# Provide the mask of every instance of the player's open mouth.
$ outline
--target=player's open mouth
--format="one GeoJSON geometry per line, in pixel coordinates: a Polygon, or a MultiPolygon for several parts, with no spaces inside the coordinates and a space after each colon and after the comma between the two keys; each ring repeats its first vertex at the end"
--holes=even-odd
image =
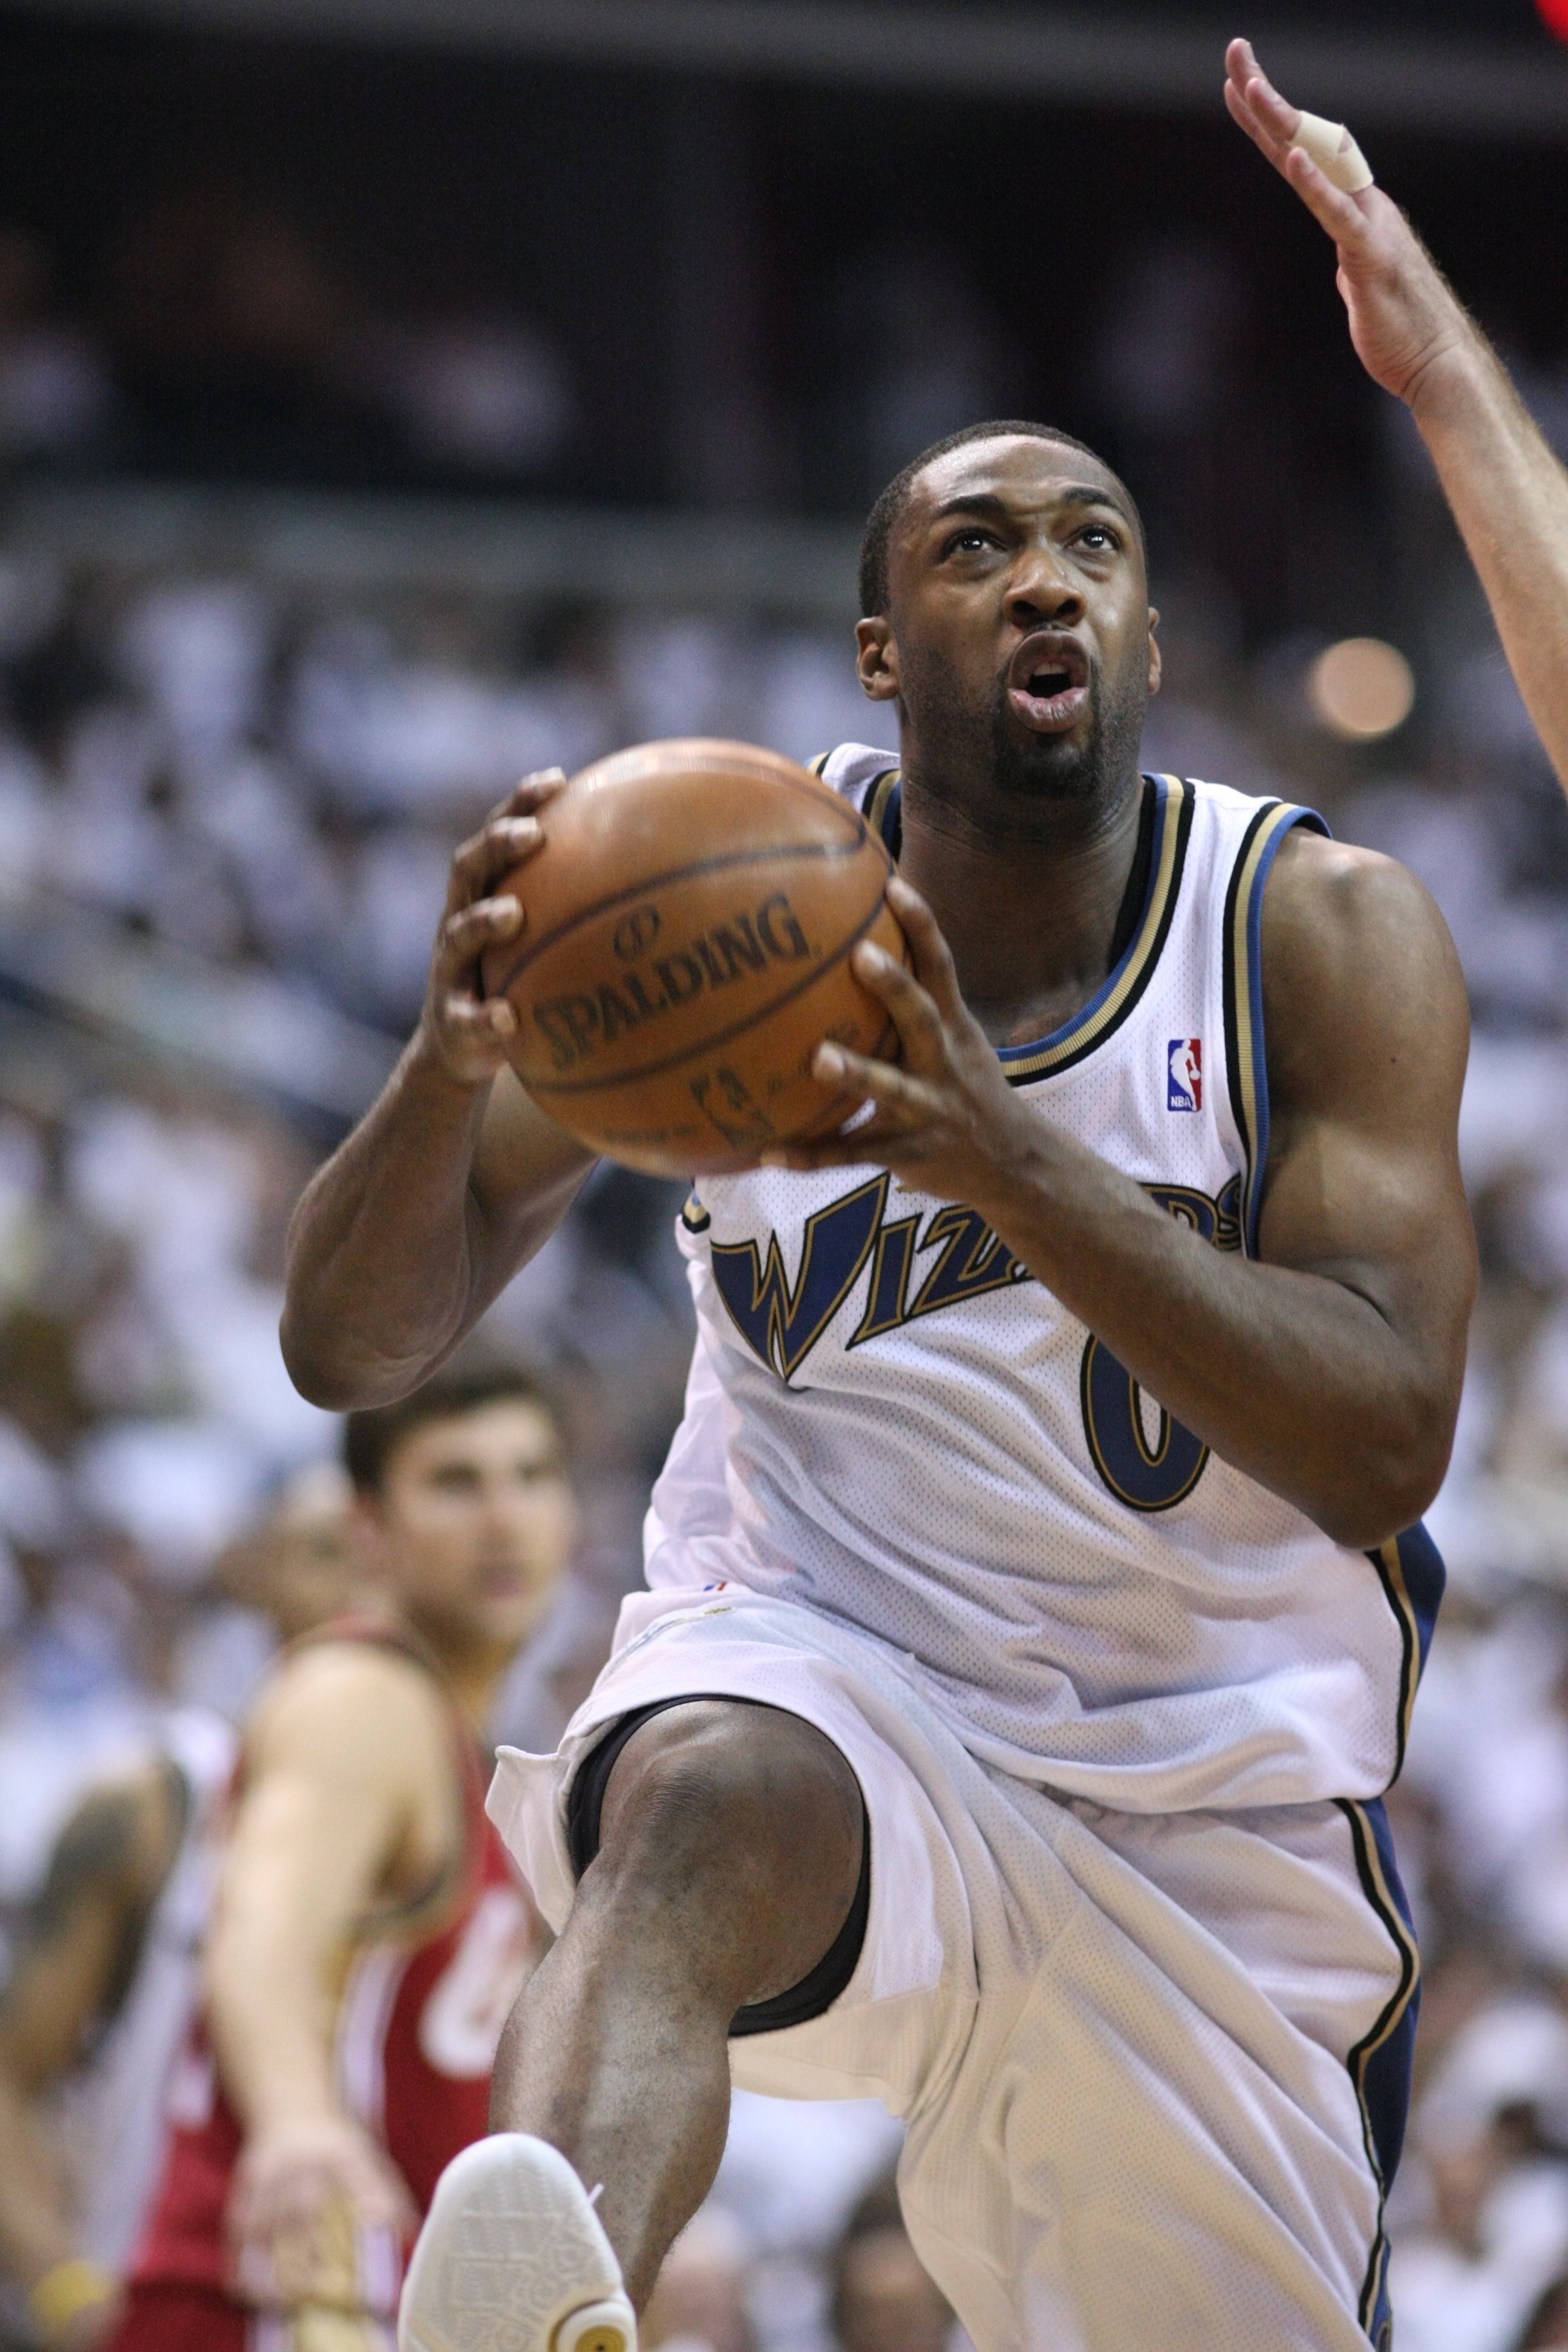
{"type": "Polygon", "coordinates": [[[1075,640],[1055,632],[1037,633],[1019,646],[1008,667],[1009,701],[1016,715],[1035,732],[1068,731],[1085,715],[1090,701],[1088,658],[1075,640]]]}

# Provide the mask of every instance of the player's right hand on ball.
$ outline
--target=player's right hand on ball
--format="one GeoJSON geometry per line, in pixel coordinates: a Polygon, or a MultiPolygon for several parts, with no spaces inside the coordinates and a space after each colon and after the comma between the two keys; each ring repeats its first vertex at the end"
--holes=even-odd
{"type": "Polygon", "coordinates": [[[486,1001],[480,992],[479,960],[489,946],[515,937],[526,922],[526,911],[514,894],[496,895],[495,885],[543,845],[536,814],[563,785],[566,778],[559,767],[527,775],[453,856],[442,922],[438,929],[420,1028],[421,1040],[456,1082],[476,1087],[489,1082],[502,1066],[517,1018],[505,1000],[486,1001]]]}

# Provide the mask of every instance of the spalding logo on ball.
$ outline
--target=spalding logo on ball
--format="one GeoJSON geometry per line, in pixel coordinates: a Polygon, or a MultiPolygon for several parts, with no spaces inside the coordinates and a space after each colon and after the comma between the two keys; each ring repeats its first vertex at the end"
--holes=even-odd
{"type": "Polygon", "coordinates": [[[862,1055],[897,1058],[898,1036],[883,1007],[854,977],[849,955],[862,938],[903,956],[903,937],[884,897],[889,857],[855,808],[795,761],[749,745],[698,739],[638,745],[584,769],[540,814],[545,845],[497,890],[516,890],[528,918],[517,939],[486,951],[481,972],[487,995],[508,997],[519,1019],[508,1055],[525,1088],[557,1122],[591,1148],[649,1173],[686,1176],[748,1168],[770,1146],[830,1133],[857,1105],[811,1076],[811,1059],[825,1038],[862,1055]]]}

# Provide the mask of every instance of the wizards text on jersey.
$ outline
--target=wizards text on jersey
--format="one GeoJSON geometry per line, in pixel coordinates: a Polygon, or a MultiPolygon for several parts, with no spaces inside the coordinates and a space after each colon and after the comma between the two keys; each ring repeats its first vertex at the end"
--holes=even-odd
{"type": "MultiPolygon", "coordinates": [[[[889,1217],[892,1177],[883,1171],[817,1212],[805,1222],[800,1263],[793,1286],[788,1280],[776,1233],[769,1234],[764,1254],[757,1240],[711,1245],[713,1278],[737,1330],[762,1360],[787,1383],[837,1314],[868,1266],[862,1314],[846,1348],[856,1347],[921,1318],[1034,1277],[976,1211],[958,1203],[889,1217]]],[[[1241,1247],[1238,1177],[1215,1199],[1192,1188],[1148,1182],[1144,1188],[1154,1201],[1222,1250],[1241,1247]]],[[[686,1212],[689,1223],[700,1231],[709,1221],[695,1200],[686,1212]]]]}

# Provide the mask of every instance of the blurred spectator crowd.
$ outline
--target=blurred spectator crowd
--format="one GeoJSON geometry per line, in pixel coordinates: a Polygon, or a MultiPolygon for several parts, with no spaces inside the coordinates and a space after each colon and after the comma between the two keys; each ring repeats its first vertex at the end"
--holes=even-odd
{"type": "MultiPolygon", "coordinates": [[[[35,1887],[53,1833],[86,1782],[142,1747],[173,1705],[241,1715],[277,1640],[246,1538],[279,1494],[329,1474],[337,1424],[293,1392],[276,1347],[282,1243],[291,1202],[334,1130],[331,1120],[100,1029],[36,991],[5,944],[28,924],[88,915],[133,954],[178,953],[187,972],[288,990],[303,1013],[355,1024],[388,1057],[416,1015],[451,847],[521,771],[675,731],[741,735],[803,757],[845,736],[891,744],[887,714],[855,692],[847,641],[756,614],[531,605],[493,593],[310,592],[232,562],[177,571],[70,565],[0,544],[0,1919],[35,1887]]],[[[1401,2352],[1512,2352],[1568,2344],[1568,820],[1457,564],[1437,565],[1422,618],[1416,718],[1382,744],[1338,741],[1313,719],[1303,684],[1323,639],[1291,638],[1254,654],[1220,584],[1178,573],[1163,596],[1168,688],[1152,711],[1145,761],[1311,802],[1346,835],[1405,857],[1439,898],[1467,967],[1478,1026],[1461,1139],[1486,1270],[1455,1465],[1431,1519],[1452,1580],[1393,1812],[1428,1971],[1411,2142],[1390,2209],[1401,2352]]],[[[567,1594],[507,1690],[496,1735],[547,1748],[604,1654],[618,1599],[637,1579],[640,1510],[680,1404],[690,1313],[669,1238],[673,1190],[604,1168],[552,1244],[493,1308],[479,1343],[547,1368],[565,1398],[587,1535],[567,1594]]],[[[938,2352],[949,2323],[899,2237],[882,2183],[898,2132],[877,2109],[822,2110],[741,2098],[719,2189],[672,2259],[647,2339],[693,2352],[938,2352]]],[[[17,400],[16,333],[0,356],[0,403],[17,400]]]]}
{"type": "Polygon", "coordinates": [[[563,354],[536,327],[516,315],[481,305],[382,317],[341,268],[285,213],[218,187],[160,196],[100,256],[97,300],[61,307],[47,245],[20,226],[0,229],[0,457],[19,462],[99,463],[106,458],[219,465],[243,446],[251,463],[395,467],[460,478],[529,478],[547,470],[574,426],[574,403],[563,354]]]}

